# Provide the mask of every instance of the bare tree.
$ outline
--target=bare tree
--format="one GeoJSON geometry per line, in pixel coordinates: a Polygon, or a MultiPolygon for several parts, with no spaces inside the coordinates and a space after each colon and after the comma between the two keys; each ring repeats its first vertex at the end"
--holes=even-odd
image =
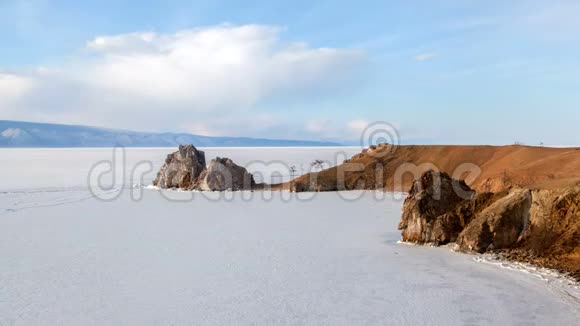
{"type": "Polygon", "coordinates": [[[295,175],[297,171],[297,170],[296,166],[292,165],[289,169],[290,175],[293,180],[295,175]]]}
{"type": "Polygon", "coordinates": [[[312,168],[316,170],[322,170],[324,167],[324,161],[317,159],[318,160],[314,160],[311,164],[312,168]]]}

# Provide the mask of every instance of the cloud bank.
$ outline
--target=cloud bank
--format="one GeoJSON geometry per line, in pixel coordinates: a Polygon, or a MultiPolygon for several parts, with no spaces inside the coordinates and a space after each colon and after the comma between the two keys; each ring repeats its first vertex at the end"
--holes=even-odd
{"type": "Polygon", "coordinates": [[[436,57],[436,54],[434,53],[422,53],[415,56],[415,60],[421,62],[432,60],[436,57]]]}
{"type": "Polygon", "coordinates": [[[333,83],[345,75],[364,58],[364,54],[353,49],[317,48],[304,43],[285,43],[280,37],[281,28],[261,25],[247,25],[241,26],[221,25],[180,31],[173,34],[145,32],[96,37],[88,42],[81,52],[62,66],[38,68],[32,71],[0,71],[0,115],[11,119],[56,121],[152,130],[183,130],[192,125],[198,130],[212,128],[204,125],[205,121],[229,120],[229,125],[243,125],[250,120],[255,108],[265,101],[279,95],[296,94],[333,83]]]}

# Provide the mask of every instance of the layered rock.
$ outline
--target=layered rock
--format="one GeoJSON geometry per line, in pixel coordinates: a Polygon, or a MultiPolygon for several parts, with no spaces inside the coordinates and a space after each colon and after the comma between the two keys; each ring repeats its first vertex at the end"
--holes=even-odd
{"type": "Polygon", "coordinates": [[[157,175],[156,179],[153,181],[153,185],[163,188],[176,188],[189,189],[193,186],[197,179],[206,168],[205,153],[196,149],[193,145],[180,145],[178,151],[168,155],[163,166],[157,175]]]}
{"type": "Polygon", "coordinates": [[[404,203],[402,217],[399,226],[404,241],[419,243],[426,243],[445,244],[453,241],[471,219],[471,200],[475,193],[462,181],[452,179],[448,174],[430,170],[422,175],[420,179],[415,180],[404,203]]]}
{"type": "Polygon", "coordinates": [[[580,280],[580,182],[578,184],[558,189],[548,190],[533,190],[532,195],[532,201],[529,224],[516,248],[503,253],[509,258],[567,271],[573,276],[580,280]]]}
{"type": "Polygon", "coordinates": [[[430,171],[414,182],[405,202],[399,227],[402,231],[403,240],[418,243],[430,243],[438,245],[452,243],[460,251],[483,253],[493,251],[505,258],[528,262],[565,271],[580,280],[580,183],[563,188],[548,190],[533,190],[515,187],[508,191],[474,194],[467,199],[451,192],[453,186],[470,194],[469,187],[457,180],[453,180],[446,175],[430,171]]]}
{"type": "Polygon", "coordinates": [[[508,195],[498,200],[482,211],[469,223],[459,236],[456,243],[458,244],[460,250],[467,251],[475,251],[480,253],[498,248],[509,248],[514,246],[518,240],[521,240],[524,230],[528,227],[530,219],[530,212],[532,200],[532,194],[530,190],[517,188],[510,191],[508,195]]]}
{"type": "Polygon", "coordinates": [[[220,158],[218,157],[210,162],[209,167],[200,175],[195,187],[200,190],[209,191],[242,190],[252,190],[255,186],[255,182],[252,174],[248,173],[245,168],[237,165],[230,158],[220,158]]]}
{"type": "Polygon", "coordinates": [[[553,190],[537,190],[533,192],[530,219],[530,226],[526,235],[525,244],[535,251],[540,252],[550,251],[552,252],[567,253],[566,248],[574,248],[580,259],[580,183],[574,186],[553,190]]]}
{"type": "Polygon", "coordinates": [[[446,173],[428,171],[415,181],[403,206],[403,211],[399,228],[402,232],[403,240],[418,243],[429,243],[440,245],[455,242],[460,250],[469,251],[483,252],[489,249],[509,248],[521,239],[522,235],[529,225],[532,194],[530,190],[517,188],[510,191],[496,194],[486,193],[477,194],[462,181],[450,178],[446,173]]]}

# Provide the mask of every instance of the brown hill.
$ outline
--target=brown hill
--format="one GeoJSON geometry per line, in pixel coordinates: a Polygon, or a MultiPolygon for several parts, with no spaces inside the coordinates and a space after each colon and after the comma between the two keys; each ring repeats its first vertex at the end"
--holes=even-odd
{"type": "Polygon", "coordinates": [[[447,173],[456,179],[465,179],[468,185],[475,190],[497,192],[517,186],[535,189],[552,189],[569,185],[580,181],[580,148],[556,148],[521,146],[395,146],[383,144],[369,148],[340,165],[320,172],[306,174],[288,183],[276,186],[300,191],[328,191],[362,189],[383,189],[391,191],[407,191],[414,180],[430,169],[447,173]]]}

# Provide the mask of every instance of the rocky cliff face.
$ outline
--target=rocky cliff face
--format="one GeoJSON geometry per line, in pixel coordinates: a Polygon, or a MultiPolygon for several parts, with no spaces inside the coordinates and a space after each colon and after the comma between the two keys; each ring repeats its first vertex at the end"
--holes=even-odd
{"type": "Polygon", "coordinates": [[[470,251],[483,252],[497,248],[509,248],[522,238],[524,230],[529,226],[531,202],[532,198],[530,190],[524,189],[514,189],[508,193],[505,197],[499,199],[479,213],[476,216],[465,228],[460,234],[456,242],[459,246],[459,250],[470,251]]]}
{"type": "Polygon", "coordinates": [[[457,250],[469,252],[500,252],[505,258],[534,263],[568,272],[580,279],[580,184],[563,188],[550,190],[535,190],[516,188],[498,193],[485,193],[475,194],[461,181],[451,179],[447,174],[428,171],[419,179],[415,181],[404,204],[402,216],[399,227],[402,231],[403,240],[416,243],[429,243],[437,245],[454,243],[457,250]],[[455,188],[460,191],[454,194],[455,188]],[[460,194],[471,194],[466,197],[460,194]]]}
{"type": "Polygon", "coordinates": [[[196,188],[207,191],[244,190],[250,190],[254,188],[255,184],[253,176],[244,168],[235,164],[230,158],[217,158],[212,160],[209,166],[200,176],[196,185],[196,188]]]}
{"type": "Polygon", "coordinates": [[[458,214],[457,211],[466,211],[464,206],[471,200],[475,193],[462,181],[452,179],[448,174],[430,171],[414,182],[405,201],[399,229],[403,231],[403,239],[410,242],[444,244],[454,241],[471,218],[469,214],[458,214]]]}
{"type": "Polygon", "coordinates": [[[206,168],[205,154],[203,151],[199,151],[192,145],[180,145],[178,151],[168,155],[163,166],[162,167],[153,183],[153,185],[163,188],[176,188],[189,189],[193,185],[195,181],[206,168]]]}
{"type": "Polygon", "coordinates": [[[515,249],[504,252],[507,258],[516,259],[570,272],[576,278],[580,281],[580,183],[573,186],[551,190],[536,190],[532,192],[532,202],[530,212],[530,221],[529,226],[524,232],[523,238],[515,249]]]}
{"type": "Polygon", "coordinates": [[[178,151],[168,155],[165,162],[152,184],[161,188],[177,188],[187,190],[220,191],[231,190],[251,190],[256,186],[253,176],[244,168],[235,164],[231,159],[225,158],[217,158],[211,161],[209,167],[206,168],[205,153],[198,150],[192,145],[180,145],[178,151]]]}

